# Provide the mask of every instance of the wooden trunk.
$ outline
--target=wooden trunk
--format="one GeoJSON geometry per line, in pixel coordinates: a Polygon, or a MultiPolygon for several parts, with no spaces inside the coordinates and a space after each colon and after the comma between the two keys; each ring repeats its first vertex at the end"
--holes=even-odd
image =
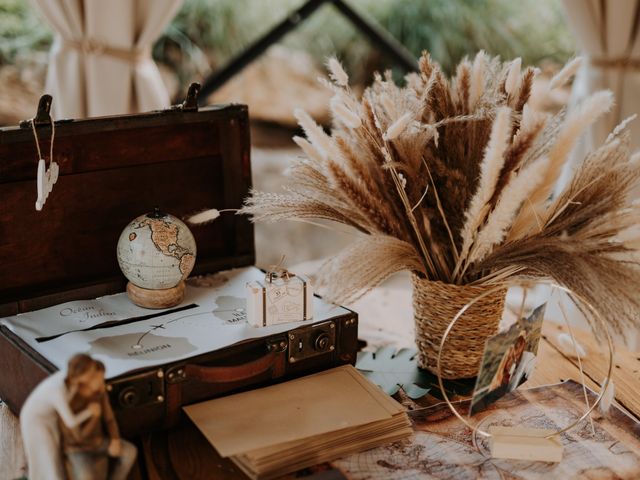
{"type": "MultiPolygon", "coordinates": [[[[115,248],[122,228],[134,218],[156,206],[180,218],[204,208],[239,208],[251,187],[248,111],[245,105],[221,105],[197,109],[192,99],[181,106],[144,114],[56,122],[54,156],[60,167],[60,177],[41,212],[35,210],[37,156],[31,124],[0,129],[0,318],[73,300],[86,299],[123,291],[127,282],[118,267],[115,248]]],[[[286,334],[249,341],[186,361],[110,380],[111,399],[123,431],[128,435],[173,425],[178,421],[182,405],[229,392],[308,373],[355,360],[357,345],[357,323],[355,314],[333,319],[337,327],[336,349],[296,364],[288,362],[286,334]]],[[[248,218],[231,214],[193,231],[199,249],[194,274],[202,274],[255,263],[253,228],[248,218]]],[[[56,368],[8,329],[0,327],[0,397],[17,414],[31,389],[56,368]]],[[[37,128],[43,152],[47,152],[51,129],[39,111],[37,128]]]]}

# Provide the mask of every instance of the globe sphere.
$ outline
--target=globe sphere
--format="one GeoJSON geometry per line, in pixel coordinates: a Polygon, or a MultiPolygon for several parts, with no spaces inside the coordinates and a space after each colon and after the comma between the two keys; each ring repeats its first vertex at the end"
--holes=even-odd
{"type": "Polygon", "coordinates": [[[157,208],[155,211],[138,217],[129,223],[121,233],[117,246],[117,260],[124,275],[133,285],[146,289],[165,289],[172,288],[188,277],[194,266],[196,258],[196,243],[192,233],[184,222],[174,216],[160,212],[157,208]]]}

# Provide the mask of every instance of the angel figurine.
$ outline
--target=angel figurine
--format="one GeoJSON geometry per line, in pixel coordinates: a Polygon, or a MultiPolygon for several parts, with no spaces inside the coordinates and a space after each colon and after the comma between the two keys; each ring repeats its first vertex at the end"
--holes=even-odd
{"type": "Polygon", "coordinates": [[[26,401],[21,412],[21,427],[29,471],[29,478],[34,480],[47,479],[55,480],[62,479],[76,480],[93,479],[125,480],[135,461],[137,451],[134,445],[120,438],[118,428],[107,396],[104,378],[104,365],[85,354],[78,354],[71,358],[66,372],[57,372],[39,384],[26,401]]]}

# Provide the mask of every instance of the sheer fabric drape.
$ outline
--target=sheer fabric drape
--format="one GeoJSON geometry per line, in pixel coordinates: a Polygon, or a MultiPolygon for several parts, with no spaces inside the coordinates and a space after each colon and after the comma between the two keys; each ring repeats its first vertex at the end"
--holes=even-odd
{"type": "MultiPolygon", "coordinates": [[[[609,89],[614,93],[616,104],[610,113],[603,117],[592,127],[574,153],[572,165],[565,172],[563,182],[566,182],[571,169],[593,148],[599,146],[616,125],[629,116],[640,112],[640,0],[562,0],[568,23],[576,39],[579,51],[586,57],[581,69],[576,76],[573,88],[571,103],[575,105],[591,93],[603,89],[609,89]]],[[[640,148],[640,118],[632,123],[632,147],[636,149],[640,148]]]]}
{"type": "Polygon", "coordinates": [[[78,118],[146,111],[168,107],[170,100],[159,71],[151,56],[151,48],[153,43],[166,27],[182,4],[180,0],[31,0],[55,32],[55,40],[51,50],[45,90],[54,97],[53,112],[55,118],[78,118]]]}

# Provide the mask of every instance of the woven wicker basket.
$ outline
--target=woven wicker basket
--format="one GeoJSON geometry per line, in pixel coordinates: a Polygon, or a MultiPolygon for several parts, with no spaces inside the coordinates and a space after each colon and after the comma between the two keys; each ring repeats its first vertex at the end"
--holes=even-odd
{"type": "MultiPolygon", "coordinates": [[[[419,352],[419,366],[437,374],[437,356],[443,334],[450,323],[463,306],[492,287],[447,284],[439,281],[430,281],[413,275],[413,303],[417,345],[419,352]]],[[[486,339],[496,333],[502,314],[506,292],[498,290],[475,302],[459,319],[447,337],[441,361],[442,377],[447,379],[476,377],[478,373],[486,339]]]]}

